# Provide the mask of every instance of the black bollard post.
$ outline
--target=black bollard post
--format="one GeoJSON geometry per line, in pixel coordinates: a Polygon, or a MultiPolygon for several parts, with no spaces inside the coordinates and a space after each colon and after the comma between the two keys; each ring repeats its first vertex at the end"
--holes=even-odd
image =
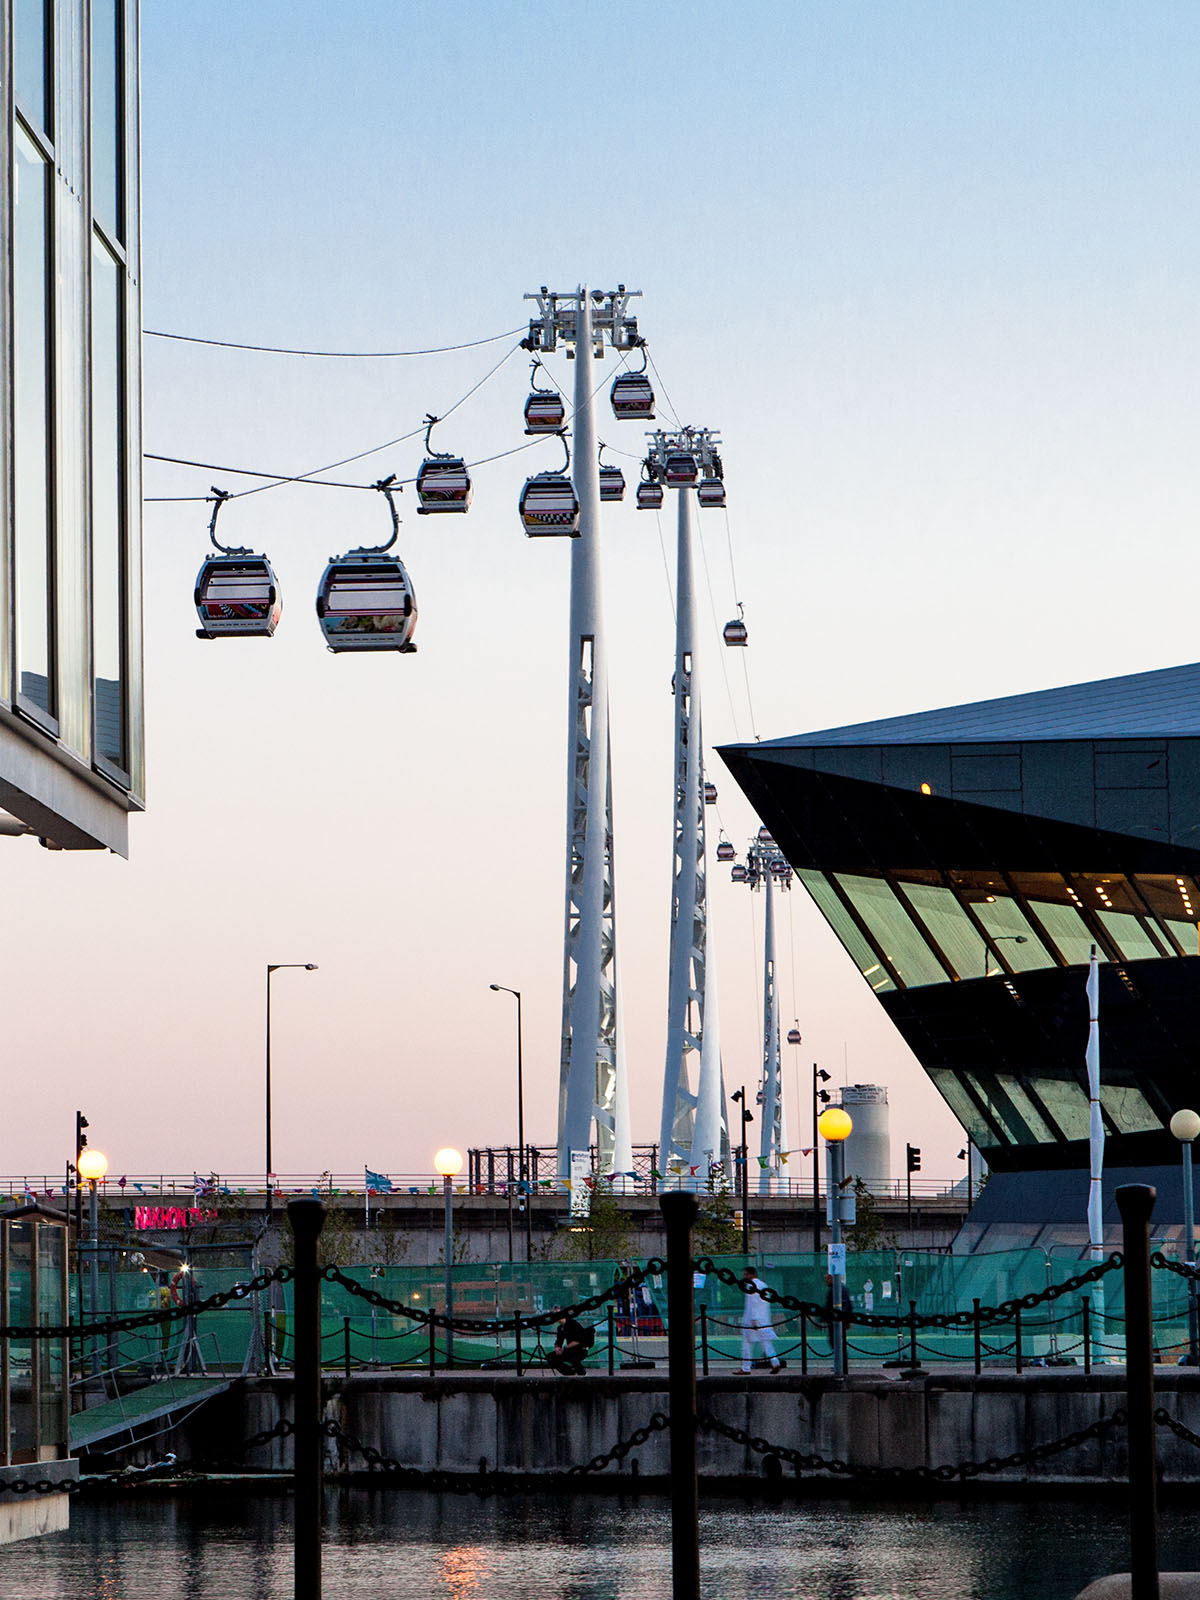
{"type": "Polygon", "coordinates": [[[351,1319],[347,1315],[343,1320],[343,1354],[344,1374],[345,1378],[349,1379],[351,1372],[351,1319]]]}
{"type": "Polygon", "coordinates": [[[323,1456],[320,1289],[317,1261],[318,1239],[325,1221],[325,1207],[318,1198],[293,1199],[287,1208],[294,1239],[294,1339],[293,1350],[294,1436],[294,1600],[320,1600],[322,1591],[321,1552],[323,1513],[323,1456]]]}
{"type": "Polygon", "coordinates": [[[1082,1334],[1084,1353],[1084,1376],[1090,1376],[1092,1367],[1091,1330],[1091,1306],[1090,1297],[1084,1296],[1082,1300],[1082,1334]]]}
{"type": "Polygon", "coordinates": [[[914,1299],[909,1301],[910,1311],[909,1315],[910,1331],[910,1355],[909,1362],[911,1370],[919,1367],[919,1359],[917,1347],[917,1303],[914,1299]]]}
{"type": "Polygon", "coordinates": [[[607,1310],[608,1365],[608,1373],[611,1378],[615,1374],[615,1315],[613,1306],[610,1301],[607,1310]]]}
{"type": "Polygon", "coordinates": [[[800,1315],[801,1375],[806,1376],[808,1372],[808,1347],[807,1312],[802,1304],[800,1315]]]}
{"type": "Polygon", "coordinates": [[[1019,1375],[1023,1370],[1023,1354],[1021,1308],[1017,1306],[1014,1312],[1014,1336],[1015,1358],[1015,1370],[1019,1375]]]}
{"type": "Polygon", "coordinates": [[[700,1311],[702,1366],[703,1376],[709,1376],[709,1354],[707,1312],[706,1306],[701,1306],[700,1311]]]}
{"type": "Polygon", "coordinates": [[[974,1367],[975,1376],[981,1376],[982,1360],[982,1351],[980,1309],[980,1300],[977,1296],[973,1301],[974,1367]]]}
{"type": "Polygon", "coordinates": [[[699,1541],[695,1345],[694,1341],[693,1230],[699,1207],[695,1195],[685,1191],[672,1191],[659,1196],[666,1229],[667,1253],[668,1358],[672,1535],[672,1600],[699,1600],[699,1541]]]}
{"type": "Polygon", "coordinates": [[[1124,1270],[1126,1359],[1126,1392],[1129,1492],[1131,1600],[1157,1600],[1160,1594],[1157,1555],[1157,1533],[1154,1366],[1149,1237],[1150,1218],[1156,1198],[1155,1188],[1147,1185],[1126,1185],[1116,1189],[1115,1198],[1122,1219],[1124,1270]]]}
{"type": "Polygon", "coordinates": [[[518,1377],[523,1374],[523,1356],[521,1334],[522,1325],[519,1312],[514,1317],[516,1368],[518,1377]]]}

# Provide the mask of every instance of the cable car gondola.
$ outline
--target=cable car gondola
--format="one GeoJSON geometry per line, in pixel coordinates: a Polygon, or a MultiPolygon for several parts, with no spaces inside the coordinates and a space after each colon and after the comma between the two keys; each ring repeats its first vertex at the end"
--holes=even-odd
{"type": "Polygon", "coordinates": [[[642,369],[636,372],[627,371],[616,374],[610,392],[610,402],[615,416],[620,420],[653,420],[655,416],[655,396],[646,371],[646,353],[643,345],[642,352],[642,369]]]}
{"type": "Polygon", "coordinates": [[[699,505],[703,508],[723,508],[726,504],[726,493],[723,479],[719,477],[705,476],[698,485],[697,496],[699,505]]]}
{"type": "Polygon", "coordinates": [[[663,462],[663,476],[668,487],[689,487],[696,484],[699,473],[699,467],[695,454],[689,450],[673,449],[667,451],[663,462]]]}
{"type": "Polygon", "coordinates": [[[746,866],[741,863],[736,863],[731,869],[731,881],[738,883],[743,883],[747,881],[749,875],[746,866]]]}
{"type": "Polygon", "coordinates": [[[556,472],[543,472],[527,479],[520,496],[519,511],[526,536],[579,536],[580,505],[569,475],[570,455],[564,431],[558,430],[567,458],[563,468],[556,472]]]}
{"type": "Polygon", "coordinates": [[[703,786],[703,797],[705,806],[711,806],[716,805],[718,797],[717,785],[710,781],[706,781],[703,786]]]}
{"type": "Polygon", "coordinates": [[[642,463],[642,478],[637,487],[636,502],[638,509],[661,509],[664,498],[663,486],[656,476],[656,471],[648,459],[642,463]]]}
{"type": "Polygon", "coordinates": [[[439,419],[431,414],[425,418],[427,424],[425,446],[427,454],[419,469],[416,481],[416,490],[419,501],[418,514],[453,513],[465,513],[470,507],[473,491],[468,469],[463,459],[452,454],[433,451],[430,438],[432,427],[439,419]]]}
{"type": "Polygon", "coordinates": [[[787,1037],[787,1044],[796,1046],[800,1045],[802,1041],[802,1036],[798,1027],[794,1027],[788,1030],[787,1037]]]}
{"type": "Polygon", "coordinates": [[[267,557],[239,547],[225,547],[216,540],[215,530],[218,513],[231,493],[214,488],[215,505],[208,529],[209,537],[218,554],[206,554],[195,583],[194,598],[200,624],[196,631],[199,638],[208,640],[228,636],[272,637],[281,617],[282,600],[277,580],[267,557]]]}
{"type": "Polygon", "coordinates": [[[738,601],[738,617],[730,621],[724,626],[723,635],[725,645],[729,647],[744,647],[748,645],[748,631],[743,618],[743,605],[738,601]]]}
{"type": "Polygon", "coordinates": [[[716,849],[717,861],[728,862],[735,860],[736,856],[736,851],[732,842],[722,838],[718,843],[716,849]]]}
{"type": "Polygon", "coordinates": [[[764,825],[759,828],[757,835],[757,842],[761,845],[767,847],[775,847],[775,841],[769,829],[764,825]]]}
{"type": "Polygon", "coordinates": [[[771,860],[768,869],[773,876],[780,879],[791,876],[791,868],[786,860],[776,857],[771,860]]]}
{"type": "Polygon", "coordinates": [[[400,559],[387,553],[398,538],[399,522],[393,498],[393,477],[374,485],[387,497],[392,523],[392,536],[384,546],[356,548],[340,556],[331,557],[323,575],[316,600],[316,611],[327,646],[332,652],[371,651],[416,652],[412,637],[418,615],[413,586],[400,559]]]}
{"type": "Polygon", "coordinates": [[[534,386],[525,404],[525,435],[532,436],[560,432],[565,420],[565,406],[561,396],[555,389],[539,389],[536,385],[536,374],[541,364],[536,358],[532,364],[534,386]]]}
{"type": "Polygon", "coordinates": [[[602,463],[602,453],[605,446],[601,443],[598,454],[600,498],[602,502],[618,502],[624,499],[626,484],[623,472],[619,466],[602,463]]]}

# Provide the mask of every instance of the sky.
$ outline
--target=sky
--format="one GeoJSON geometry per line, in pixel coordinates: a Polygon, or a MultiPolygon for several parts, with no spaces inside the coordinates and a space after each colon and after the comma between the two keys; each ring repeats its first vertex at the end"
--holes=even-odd
{"type": "MultiPolygon", "coordinates": [[[[433,6],[156,0],[142,7],[143,320],[148,329],[260,344],[349,351],[440,347],[522,328],[530,289],[629,286],[671,409],[723,436],[734,580],[721,513],[704,513],[701,667],[705,745],[801,731],[1187,661],[1195,652],[1162,587],[1189,568],[1198,488],[1190,403],[1200,367],[1195,172],[1200,11],[1181,4],[674,1],[611,10],[463,0],[433,6]],[[751,634],[745,663],[718,640],[739,599],[751,634]]],[[[273,980],[274,1143],[279,1172],[428,1171],[436,1148],[515,1141],[515,1017],[497,981],[525,993],[526,1132],[546,1146],[555,1140],[563,914],[569,553],[563,541],[525,541],[515,512],[521,481],[557,451],[546,444],[479,468],[467,518],[418,518],[406,493],[399,547],[418,591],[418,655],[353,658],[325,652],[311,605],[327,557],[387,533],[377,495],[292,485],[229,503],[221,534],[269,552],[285,594],[275,640],[197,641],[192,596],[209,509],[188,497],[254,484],[228,469],[302,473],[412,432],[427,411],[443,413],[508,353],[516,338],[413,360],[318,360],[145,340],[144,448],[214,467],[146,466],[147,812],[131,820],[129,861],[7,842],[3,951],[10,1067],[37,1086],[3,1132],[4,1172],[62,1171],[79,1105],[117,1173],[261,1170],[265,963],[315,962],[273,980]]],[[[663,1069],[671,854],[671,522],[606,505],[602,554],[610,654],[619,943],[635,1142],[657,1138],[663,1069]]],[[[896,1172],[906,1140],[924,1147],[923,1176],[958,1178],[962,1132],[800,889],[783,908],[783,1006],[805,1038],[784,1064],[790,1144],[808,1143],[807,1074],[814,1059],[842,1081],[887,1084],[896,1172]]],[[[711,872],[726,1083],[755,1082],[759,1067],[761,901],[711,872]]],[[[527,360],[519,350],[437,432],[436,443],[476,460],[521,446],[527,360]]],[[[417,437],[332,474],[357,485],[417,469],[417,437]]],[[[712,753],[720,826],[741,847],[758,822],[712,753]]],[[[636,457],[643,433],[604,410],[599,436],[636,457]]]]}

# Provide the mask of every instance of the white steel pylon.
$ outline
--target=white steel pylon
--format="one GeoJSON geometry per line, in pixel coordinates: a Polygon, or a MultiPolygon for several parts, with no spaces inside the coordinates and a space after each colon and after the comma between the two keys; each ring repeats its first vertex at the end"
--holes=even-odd
{"type": "Polygon", "coordinates": [[[744,882],[754,891],[765,885],[763,1028],[762,1082],[757,1097],[761,1110],[759,1194],[770,1194],[773,1181],[780,1178],[788,1149],[783,1092],[774,896],[776,889],[790,890],[793,874],[791,866],[764,826],[747,849],[745,867],[734,867],[734,880],[744,882]]]}
{"type": "MultiPolygon", "coordinates": [[[[722,1074],[715,976],[707,925],[705,791],[693,567],[693,488],[686,486],[677,490],[678,532],[677,543],[673,861],[667,1040],[658,1164],[666,1174],[681,1163],[688,1180],[704,1184],[715,1161],[728,1173],[729,1145],[722,1074]],[[689,1055],[700,1056],[696,1090],[691,1087],[689,1055]]],[[[655,434],[649,459],[659,463],[669,436],[655,434]]]]}
{"type": "Polygon", "coordinates": [[[590,356],[602,357],[606,343],[623,351],[640,345],[636,321],[626,313],[631,293],[621,286],[614,292],[593,292],[584,287],[567,294],[551,293],[544,287],[534,296],[539,314],[531,320],[527,346],[536,352],[552,352],[561,339],[575,358],[573,481],[580,508],[579,537],[572,542],[569,656],[569,749],[562,1027],[558,1119],[559,1176],[569,1177],[572,1151],[589,1151],[595,1134],[599,1172],[623,1174],[632,1167],[632,1149],[617,973],[608,687],[599,557],[599,476],[590,356]]]}

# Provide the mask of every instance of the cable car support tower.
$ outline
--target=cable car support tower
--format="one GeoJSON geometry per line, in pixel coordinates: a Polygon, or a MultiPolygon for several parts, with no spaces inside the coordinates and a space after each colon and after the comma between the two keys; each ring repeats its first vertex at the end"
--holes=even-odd
{"type": "Polygon", "coordinates": [[[599,1172],[623,1174],[632,1167],[632,1145],[618,989],[608,689],[599,558],[599,478],[592,367],[587,356],[603,360],[606,344],[621,352],[636,349],[642,342],[627,304],[637,293],[619,285],[616,291],[549,292],[545,286],[524,298],[537,302],[525,345],[537,355],[555,352],[560,342],[575,361],[573,480],[579,507],[579,537],[572,541],[569,656],[567,844],[562,1024],[558,1121],[559,1176],[570,1176],[571,1152],[590,1150],[594,1126],[599,1172]]]}
{"type": "Polygon", "coordinates": [[[765,826],[747,848],[745,865],[734,866],[732,876],[754,891],[765,885],[763,1026],[763,1057],[762,1080],[757,1098],[761,1108],[761,1122],[759,1194],[770,1194],[773,1180],[781,1178],[783,1162],[788,1151],[784,1110],[780,1031],[780,1003],[777,982],[778,961],[776,940],[774,890],[790,890],[794,871],[765,826]]]}
{"type": "Polygon", "coordinates": [[[712,950],[708,937],[705,806],[716,801],[715,786],[705,783],[693,562],[693,511],[699,474],[708,482],[721,479],[718,437],[707,430],[687,428],[673,434],[660,430],[650,435],[645,467],[653,481],[677,485],[677,558],[676,611],[673,859],[667,1039],[658,1163],[665,1172],[686,1167],[686,1186],[704,1186],[716,1161],[729,1172],[729,1142],[721,1061],[717,995],[712,950]],[[690,1086],[689,1057],[695,1053],[700,1061],[695,1090],[690,1086]]]}

